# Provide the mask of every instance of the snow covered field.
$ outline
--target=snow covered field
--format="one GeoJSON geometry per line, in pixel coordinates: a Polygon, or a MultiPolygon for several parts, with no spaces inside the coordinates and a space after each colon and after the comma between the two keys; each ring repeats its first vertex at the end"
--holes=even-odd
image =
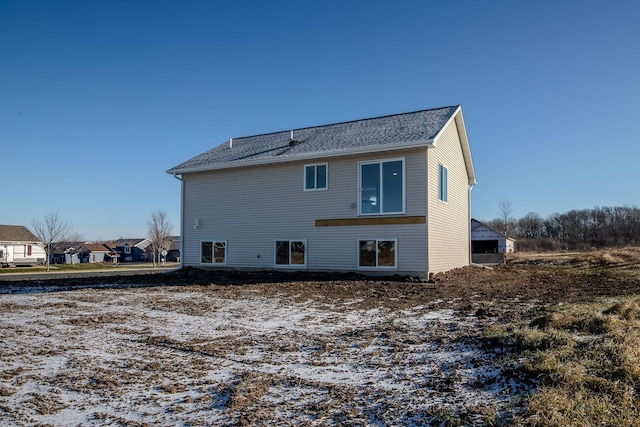
{"type": "Polygon", "coordinates": [[[121,285],[96,289],[59,290],[49,289],[0,295],[0,425],[52,425],[56,426],[119,425],[325,425],[340,424],[373,425],[426,425],[443,422],[452,416],[470,425],[504,416],[511,400],[527,387],[501,375],[499,349],[484,348],[478,338],[494,319],[480,318],[445,308],[447,301],[434,301],[407,308],[357,308],[357,299],[336,301],[319,298],[304,300],[275,292],[269,296],[250,286],[230,288],[211,286],[130,287],[121,285]]]}

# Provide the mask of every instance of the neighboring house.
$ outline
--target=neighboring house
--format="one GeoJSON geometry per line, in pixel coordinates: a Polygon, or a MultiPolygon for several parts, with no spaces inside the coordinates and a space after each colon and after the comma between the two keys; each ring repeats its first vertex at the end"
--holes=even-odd
{"type": "Polygon", "coordinates": [[[118,255],[118,262],[132,262],[145,261],[147,256],[147,247],[150,252],[150,241],[145,238],[139,238],[137,239],[120,239],[115,242],[115,250],[118,255]]]}
{"type": "Polygon", "coordinates": [[[183,266],[273,269],[295,269],[366,272],[370,273],[426,275],[470,264],[470,191],[476,180],[461,106],[441,108],[232,139],[167,171],[182,181],[181,262],[183,266]]]}
{"type": "Polygon", "coordinates": [[[478,220],[472,219],[471,224],[472,256],[473,262],[485,264],[488,263],[504,263],[504,254],[513,252],[515,248],[515,240],[495,230],[478,220]]]}
{"type": "Polygon", "coordinates": [[[58,242],[54,243],[50,258],[52,264],[78,264],[82,262],[83,255],[85,244],[88,242],[58,242]]]}
{"type": "Polygon", "coordinates": [[[180,262],[180,236],[168,236],[167,240],[169,244],[167,250],[168,252],[166,258],[166,262],[180,262]]]}
{"type": "Polygon", "coordinates": [[[105,262],[108,262],[116,264],[120,261],[118,252],[116,250],[116,242],[106,242],[108,243],[104,243],[104,245],[108,250],[107,254],[105,256],[105,262]]]}
{"type": "Polygon", "coordinates": [[[101,263],[106,261],[106,258],[110,251],[104,244],[85,244],[84,247],[86,250],[84,253],[85,255],[82,262],[95,263],[101,263]]]}
{"type": "Polygon", "coordinates": [[[24,265],[43,265],[46,258],[46,254],[43,247],[43,243],[24,226],[4,225],[0,225],[0,267],[24,265]]]}
{"type": "Polygon", "coordinates": [[[110,250],[110,249],[103,244],[93,244],[89,242],[61,242],[56,244],[51,256],[51,262],[55,264],[67,264],[90,263],[100,263],[106,261],[106,257],[110,250]]]}

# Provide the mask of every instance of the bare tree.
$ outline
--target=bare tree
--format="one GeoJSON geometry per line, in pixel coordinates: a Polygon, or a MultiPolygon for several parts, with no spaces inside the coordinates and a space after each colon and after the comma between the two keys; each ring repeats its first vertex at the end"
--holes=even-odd
{"type": "Polygon", "coordinates": [[[67,240],[70,242],[86,242],[86,240],[82,234],[77,232],[72,232],[67,236],[67,240]]]}
{"type": "Polygon", "coordinates": [[[510,236],[514,235],[515,227],[515,222],[512,216],[513,210],[511,201],[507,199],[502,199],[499,203],[499,219],[502,225],[502,230],[500,230],[505,236],[510,236]]]}
{"type": "Polygon", "coordinates": [[[517,236],[520,237],[533,238],[538,237],[542,235],[543,229],[544,219],[538,213],[534,212],[528,212],[525,216],[521,218],[517,221],[518,227],[518,231],[517,236]]]}
{"type": "Polygon", "coordinates": [[[151,243],[153,254],[153,266],[156,267],[156,260],[159,259],[160,252],[164,249],[168,249],[168,245],[169,243],[168,238],[172,232],[173,226],[168,220],[166,211],[159,211],[157,212],[153,212],[151,218],[148,223],[147,237],[151,243]]]}
{"type": "Polygon", "coordinates": [[[57,214],[48,214],[42,219],[36,219],[32,220],[33,233],[39,240],[43,242],[46,255],[46,259],[45,262],[47,271],[49,271],[50,265],[50,258],[51,254],[56,247],[57,243],[67,240],[72,228],[70,223],[61,219],[57,214]]]}

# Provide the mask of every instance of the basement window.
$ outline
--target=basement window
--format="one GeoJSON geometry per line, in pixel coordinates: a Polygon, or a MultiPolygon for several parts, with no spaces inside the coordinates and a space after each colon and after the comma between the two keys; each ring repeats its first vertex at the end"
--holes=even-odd
{"type": "Polygon", "coordinates": [[[364,268],[397,268],[397,239],[372,239],[370,240],[358,240],[359,254],[359,267],[364,268]]]}
{"type": "Polygon", "coordinates": [[[226,265],[226,248],[227,244],[226,241],[201,241],[201,264],[222,265],[226,265]]]}
{"type": "Polygon", "coordinates": [[[275,262],[276,266],[306,266],[306,240],[277,240],[275,243],[275,262]]]}

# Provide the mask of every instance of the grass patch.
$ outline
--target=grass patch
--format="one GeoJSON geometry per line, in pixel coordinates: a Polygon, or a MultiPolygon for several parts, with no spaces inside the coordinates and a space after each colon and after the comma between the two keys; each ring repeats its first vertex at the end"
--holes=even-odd
{"type": "Polygon", "coordinates": [[[515,419],[515,425],[528,426],[638,425],[640,420],[640,297],[636,296],[613,303],[604,301],[587,304],[556,307],[527,324],[509,327],[502,330],[488,331],[487,338],[493,341],[499,341],[513,348],[521,370],[539,381],[538,391],[529,398],[525,412],[515,419]]]}
{"type": "MultiPolygon", "coordinates": [[[[152,262],[135,262],[133,263],[121,263],[117,265],[110,263],[91,263],[69,264],[50,264],[50,272],[71,271],[89,271],[98,270],[121,269],[133,269],[135,268],[146,269],[154,267],[152,262]]],[[[23,273],[46,272],[46,266],[34,266],[32,267],[12,267],[0,268],[0,274],[19,273],[23,273]]],[[[159,264],[161,265],[156,264],[156,269],[167,268],[174,268],[178,266],[178,263],[166,263],[165,265],[159,264]]]]}
{"type": "MultiPolygon", "coordinates": [[[[94,263],[83,263],[81,264],[50,264],[50,271],[65,271],[72,270],[70,271],[98,270],[110,268],[117,268],[114,264],[94,263]]],[[[15,273],[23,273],[46,272],[46,266],[36,266],[32,267],[0,268],[0,274],[15,273]]]]}

